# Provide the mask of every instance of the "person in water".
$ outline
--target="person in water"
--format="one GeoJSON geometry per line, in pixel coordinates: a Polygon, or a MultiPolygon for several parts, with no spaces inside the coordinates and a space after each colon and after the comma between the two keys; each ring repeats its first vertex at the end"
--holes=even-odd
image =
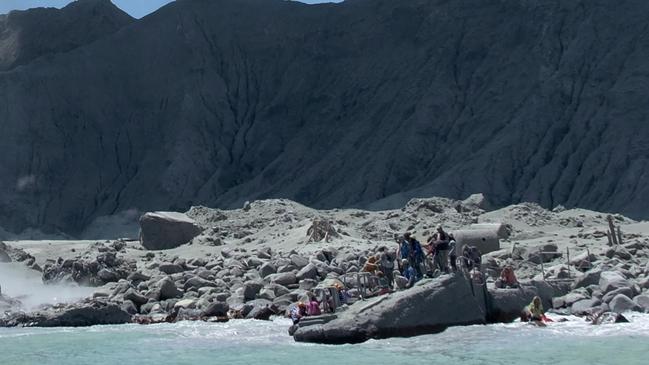
{"type": "Polygon", "coordinates": [[[306,310],[307,310],[306,306],[303,302],[299,302],[291,309],[290,314],[290,316],[292,320],[294,325],[298,324],[301,319],[307,315],[306,310]]]}
{"type": "Polygon", "coordinates": [[[541,299],[539,296],[535,296],[530,304],[524,309],[521,320],[525,322],[543,322],[545,317],[541,299]]]}

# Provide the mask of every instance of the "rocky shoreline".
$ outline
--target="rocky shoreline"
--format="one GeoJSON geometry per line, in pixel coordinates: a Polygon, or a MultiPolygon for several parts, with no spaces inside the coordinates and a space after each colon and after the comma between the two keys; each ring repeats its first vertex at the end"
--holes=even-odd
{"type": "Polygon", "coordinates": [[[114,240],[60,244],[56,242],[12,242],[0,245],[0,262],[15,261],[41,273],[43,282],[52,285],[72,284],[96,287],[92,296],[73,303],[48,305],[26,312],[19,306],[19,299],[0,296],[0,307],[6,313],[0,319],[0,326],[82,326],[98,324],[151,323],[181,320],[223,321],[236,318],[265,319],[284,314],[290,305],[306,298],[311,290],[361,270],[367,259],[381,247],[396,248],[395,237],[408,230],[424,241],[436,224],[444,224],[451,232],[473,224],[506,223],[510,237],[501,241],[502,249],[483,255],[483,271],[487,279],[483,295],[467,294],[472,281],[459,273],[420,282],[416,287],[352,304],[335,319],[325,324],[297,329],[295,340],[335,343],[436,332],[455,325],[512,321],[535,294],[542,297],[545,307],[566,314],[586,315],[596,312],[649,311],[649,225],[620,216],[613,217],[622,230],[620,244],[609,246],[606,239],[607,214],[581,210],[545,210],[533,204],[521,204],[493,211],[486,210],[480,195],[463,201],[437,198],[411,200],[403,209],[377,212],[354,210],[317,211],[286,200],[257,201],[236,210],[218,210],[201,207],[192,208],[183,219],[165,216],[144,220],[141,240],[114,240]],[[522,284],[520,289],[495,289],[492,282],[506,265],[512,266],[522,284]],[[423,310],[439,313],[423,322],[408,322],[423,310]],[[397,309],[413,316],[389,321],[397,309]],[[181,232],[173,237],[174,245],[165,240],[170,232],[181,232]],[[157,241],[167,245],[158,251],[157,241]]]}

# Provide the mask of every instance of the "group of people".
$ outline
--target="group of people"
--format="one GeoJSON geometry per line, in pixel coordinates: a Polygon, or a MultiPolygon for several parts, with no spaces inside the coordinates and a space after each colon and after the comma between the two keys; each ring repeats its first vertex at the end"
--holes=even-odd
{"type": "Polygon", "coordinates": [[[453,234],[446,232],[441,225],[436,228],[435,233],[429,238],[424,246],[409,232],[405,233],[400,241],[397,252],[399,260],[399,268],[402,275],[409,280],[406,287],[411,287],[417,281],[424,277],[424,275],[433,276],[437,273],[446,273],[458,271],[457,263],[459,262],[463,264],[467,272],[480,267],[482,254],[477,247],[466,245],[462,246],[462,255],[458,261],[457,252],[457,242],[453,234]]]}
{"type": "MultiPolygon", "coordinates": [[[[440,273],[458,272],[458,262],[468,271],[479,271],[481,263],[481,253],[475,246],[463,245],[459,260],[456,253],[457,249],[457,243],[453,234],[447,233],[440,224],[423,246],[410,232],[404,233],[401,239],[397,239],[398,245],[395,252],[384,246],[379,248],[377,253],[367,258],[361,271],[370,274],[374,279],[376,284],[367,295],[381,295],[390,292],[395,288],[409,288],[425,276],[433,277],[440,273]],[[397,282],[394,274],[399,274],[402,278],[397,282]]],[[[321,314],[320,303],[315,296],[310,296],[309,301],[296,303],[288,312],[295,325],[303,317],[321,314]]],[[[341,304],[347,303],[349,296],[345,289],[337,285],[336,290],[341,304]]],[[[324,305],[328,308],[333,306],[324,305]]]]}
{"type": "Polygon", "coordinates": [[[314,316],[321,315],[322,311],[320,307],[320,303],[314,295],[311,295],[307,302],[299,302],[290,309],[290,316],[292,320],[294,325],[298,323],[303,317],[310,316],[314,316]]]}

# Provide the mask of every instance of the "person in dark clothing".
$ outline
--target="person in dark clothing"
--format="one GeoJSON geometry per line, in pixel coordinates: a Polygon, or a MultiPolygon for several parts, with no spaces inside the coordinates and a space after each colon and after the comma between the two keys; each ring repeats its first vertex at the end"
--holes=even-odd
{"type": "Polygon", "coordinates": [[[397,251],[397,255],[399,267],[399,272],[403,269],[401,265],[402,260],[407,259],[405,260],[409,259],[410,253],[410,234],[411,233],[407,232],[403,234],[403,239],[399,244],[399,246],[397,251]]]}
{"type": "Polygon", "coordinates": [[[390,287],[392,287],[394,279],[394,274],[393,276],[394,268],[394,264],[395,258],[393,254],[386,249],[386,247],[380,247],[379,250],[379,266],[380,270],[384,275],[389,284],[390,287]]]}
{"type": "Polygon", "coordinates": [[[407,288],[411,288],[419,279],[416,271],[410,264],[408,259],[404,259],[401,264],[402,268],[402,269],[401,273],[403,277],[405,277],[408,281],[405,287],[407,288]]]}
{"type": "Polygon", "coordinates": [[[414,236],[409,236],[409,251],[408,260],[411,267],[416,271],[417,275],[417,281],[423,277],[423,274],[421,266],[424,261],[424,255],[422,247],[420,243],[414,236]]]}
{"type": "Polygon", "coordinates": [[[472,270],[474,268],[480,269],[481,263],[481,253],[478,248],[474,246],[464,245],[462,250],[463,260],[468,271],[472,270]]]}
{"type": "Polygon", "coordinates": [[[451,267],[454,272],[457,272],[457,262],[456,264],[457,258],[456,250],[457,248],[457,243],[453,235],[454,234],[449,234],[449,258],[451,267]]]}

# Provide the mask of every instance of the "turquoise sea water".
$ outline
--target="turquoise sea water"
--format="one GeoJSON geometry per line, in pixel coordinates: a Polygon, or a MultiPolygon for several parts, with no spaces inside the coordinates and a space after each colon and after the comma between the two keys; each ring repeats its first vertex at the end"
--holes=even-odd
{"type": "Polygon", "coordinates": [[[272,322],[254,321],[233,321],[222,324],[191,322],[145,326],[138,325],[100,326],[88,328],[20,329],[0,329],[0,364],[69,364],[121,364],[335,364],[576,364],[649,364],[649,315],[635,315],[630,324],[591,326],[574,317],[572,322],[550,324],[549,328],[538,328],[522,324],[457,327],[435,335],[372,341],[357,345],[330,346],[296,343],[287,334],[288,320],[279,319],[272,322]]]}

